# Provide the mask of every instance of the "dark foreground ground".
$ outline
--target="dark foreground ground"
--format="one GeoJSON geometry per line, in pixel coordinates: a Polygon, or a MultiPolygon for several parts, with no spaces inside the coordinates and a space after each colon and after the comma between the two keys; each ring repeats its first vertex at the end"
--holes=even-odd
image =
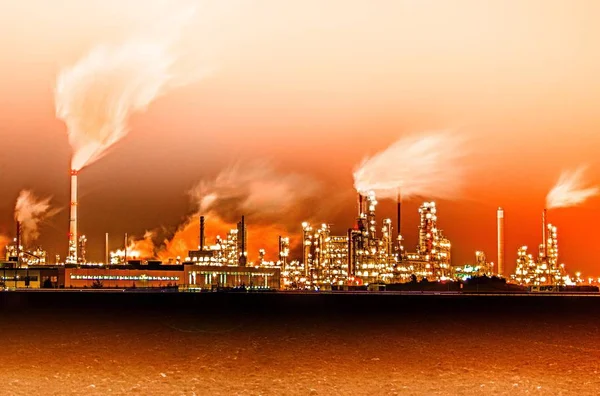
{"type": "Polygon", "coordinates": [[[224,294],[30,293],[0,292],[0,360],[0,393],[5,394],[42,395],[94,394],[253,395],[479,395],[593,395],[600,394],[600,298],[550,297],[392,296],[224,294]]]}

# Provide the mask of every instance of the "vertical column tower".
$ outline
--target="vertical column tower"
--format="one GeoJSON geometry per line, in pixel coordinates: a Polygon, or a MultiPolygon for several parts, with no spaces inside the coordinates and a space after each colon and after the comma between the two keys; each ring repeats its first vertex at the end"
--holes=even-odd
{"type": "Polygon", "coordinates": [[[70,173],[71,177],[71,191],[70,214],[69,242],[69,248],[68,257],[67,261],[73,264],[76,264],[78,260],[78,249],[77,210],[78,201],[77,196],[77,177],[78,173],[76,169],[72,169],[70,173]]]}
{"type": "Polygon", "coordinates": [[[504,213],[503,208],[499,207],[497,211],[497,275],[502,276],[504,272],[504,255],[505,251],[504,236],[504,213]]]}

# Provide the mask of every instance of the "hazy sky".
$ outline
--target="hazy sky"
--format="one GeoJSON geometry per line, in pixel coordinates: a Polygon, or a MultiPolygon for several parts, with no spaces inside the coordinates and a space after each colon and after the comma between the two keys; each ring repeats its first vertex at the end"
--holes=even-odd
{"type": "MultiPolygon", "coordinates": [[[[495,262],[495,211],[499,205],[506,209],[507,269],[512,271],[518,245],[536,246],[541,238],[541,212],[546,194],[563,170],[589,163],[590,182],[600,183],[597,154],[600,128],[600,51],[600,2],[581,0],[450,0],[330,1],[225,0],[202,3],[190,29],[185,32],[182,45],[192,65],[213,68],[209,78],[171,91],[131,119],[131,131],[108,155],[80,172],[80,230],[88,236],[91,259],[102,259],[104,232],[109,232],[115,248],[125,233],[142,236],[145,230],[163,226],[174,228],[194,209],[186,192],[200,180],[212,177],[238,159],[271,159],[281,172],[302,172],[326,183],[320,198],[347,196],[340,204],[344,211],[328,220],[341,232],[351,225],[355,211],[352,193],[352,169],[367,155],[375,153],[405,134],[452,127],[477,137],[471,148],[477,153],[468,165],[474,169],[466,199],[439,203],[439,225],[453,242],[454,265],[472,259],[475,250],[483,250],[495,262]]],[[[67,245],[70,153],[65,125],[55,117],[53,91],[58,71],[78,60],[99,43],[118,43],[178,6],[177,1],[91,0],[0,0],[0,134],[3,154],[0,158],[0,233],[14,235],[13,208],[20,189],[31,188],[39,195],[54,195],[53,203],[65,209],[41,229],[40,244],[64,257],[67,245]]],[[[594,241],[600,240],[600,200],[594,198],[581,207],[551,211],[548,218],[559,227],[560,257],[570,270],[600,275],[595,264],[600,248],[594,241]]],[[[406,203],[403,229],[410,249],[416,242],[418,200],[406,203]]],[[[383,214],[391,215],[392,204],[382,202],[383,214]]]]}

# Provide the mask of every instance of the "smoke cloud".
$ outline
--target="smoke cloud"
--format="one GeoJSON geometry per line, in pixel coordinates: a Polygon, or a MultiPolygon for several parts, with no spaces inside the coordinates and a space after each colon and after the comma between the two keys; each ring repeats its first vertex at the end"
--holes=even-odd
{"type": "Polygon", "coordinates": [[[239,163],[221,172],[214,180],[201,182],[189,192],[201,213],[213,212],[226,221],[236,221],[241,215],[245,215],[254,222],[266,223],[281,222],[297,215],[296,205],[310,201],[316,196],[319,186],[315,181],[306,176],[298,174],[283,174],[276,171],[272,164],[264,161],[257,161],[250,163],[239,163]]]}
{"type": "Polygon", "coordinates": [[[359,193],[365,194],[372,190],[377,197],[396,199],[399,193],[403,198],[422,197],[448,199],[460,198],[465,180],[464,158],[467,154],[464,137],[448,132],[439,132],[401,138],[383,151],[363,161],[354,172],[354,186],[359,193]]]}
{"type": "MultiPolygon", "coordinates": [[[[245,216],[248,229],[248,251],[250,257],[255,256],[260,248],[267,249],[267,257],[273,259],[277,253],[279,235],[285,236],[299,229],[302,218],[302,210],[316,205],[320,184],[308,176],[299,174],[278,172],[272,164],[266,161],[254,161],[236,164],[218,174],[213,180],[200,182],[190,191],[190,195],[197,208],[197,212],[178,230],[173,238],[165,243],[165,247],[159,253],[159,257],[163,259],[168,257],[185,256],[190,247],[196,249],[198,245],[199,215],[205,215],[207,236],[219,235],[224,238],[230,229],[235,228],[242,215],[245,216]]],[[[206,244],[211,244],[209,239],[206,244]]]]}
{"type": "MultiPolygon", "coordinates": [[[[150,259],[156,257],[155,246],[153,239],[155,238],[155,233],[151,231],[146,231],[143,238],[139,240],[134,240],[131,236],[127,240],[127,259],[150,259]]],[[[124,257],[125,253],[125,249],[118,249],[114,251],[110,251],[111,255],[115,255],[119,257],[124,257]]]]}
{"type": "Polygon", "coordinates": [[[590,198],[599,194],[600,190],[597,186],[593,187],[584,187],[584,174],[586,169],[585,167],[581,167],[573,171],[563,171],[556,185],[551,189],[546,198],[546,208],[550,209],[554,208],[569,207],[580,205],[590,198]]]}
{"type": "Polygon", "coordinates": [[[188,251],[198,249],[199,241],[199,215],[205,216],[206,244],[213,245],[217,235],[225,239],[229,230],[235,229],[243,214],[246,219],[248,234],[248,250],[250,258],[257,255],[259,249],[264,248],[267,252],[267,258],[274,260],[278,252],[278,237],[297,233],[300,228],[303,210],[315,206],[320,184],[309,177],[299,174],[286,174],[278,172],[271,164],[265,161],[256,161],[248,163],[239,163],[219,173],[214,179],[202,181],[188,192],[196,208],[195,212],[179,227],[172,237],[164,240],[158,248],[150,249],[150,244],[155,235],[147,234],[144,240],[134,242],[129,245],[132,251],[148,252],[154,251],[156,256],[162,260],[179,257],[184,258],[188,255],[188,251]]]}
{"type": "Polygon", "coordinates": [[[15,211],[15,220],[21,223],[21,227],[22,243],[25,245],[34,241],[39,237],[39,225],[46,219],[53,216],[60,211],[57,209],[52,209],[50,203],[51,197],[43,199],[39,199],[30,190],[22,190],[16,202],[15,211]]]}
{"type": "Polygon", "coordinates": [[[116,45],[100,45],[93,49],[76,64],[62,71],[59,75],[56,83],[55,96],[56,115],[65,122],[68,130],[69,142],[73,150],[72,169],[78,170],[96,161],[106,154],[107,150],[124,137],[129,132],[128,121],[133,113],[143,111],[158,97],[174,87],[184,85],[204,76],[209,71],[195,68],[193,72],[186,71],[181,60],[182,53],[175,48],[180,35],[195,13],[195,8],[187,8],[164,19],[153,25],[154,29],[135,36],[126,41],[116,45]]]}

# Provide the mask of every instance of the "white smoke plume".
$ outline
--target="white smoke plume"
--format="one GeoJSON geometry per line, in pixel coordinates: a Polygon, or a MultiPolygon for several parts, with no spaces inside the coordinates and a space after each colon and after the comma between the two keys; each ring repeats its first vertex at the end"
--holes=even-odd
{"type": "Polygon", "coordinates": [[[582,204],[588,199],[599,194],[600,190],[597,186],[593,187],[584,187],[584,174],[586,169],[585,167],[581,167],[573,171],[564,171],[560,176],[555,186],[551,189],[546,198],[546,209],[576,206],[582,204]]]}
{"type": "Polygon", "coordinates": [[[196,207],[195,213],[179,226],[177,231],[156,247],[151,243],[155,236],[147,234],[144,240],[135,241],[129,248],[136,251],[142,251],[147,255],[156,252],[156,256],[163,260],[178,257],[186,257],[189,250],[197,250],[199,241],[199,215],[206,217],[206,242],[209,246],[217,235],[225,238],[228,231],[235,227],[241,216],[245,214],[248,227],[248,250],[250,257],[255,256],[259,248],[265,248],[272,259],[277,254],[278,236],[285,236],[297,232],[302,220],[310,220],[304,217],[307,213],[316,212],[316,203],[321,186],[318,182],[307,176],[299,174],[288,174],[278,171],[271,163],[264,161],[239,163],[221,172],[213,179],[199,182],[189,193],[196,207]]]}
{"type": "Polygon", "coordinates": [[[437,132],[405,137],[400,139],[383,151],[363,161],[354,172],[354,186],[359,193],[366,194],[372,190],[378,197],[395,199],[400,194],[402,198],[421,197],[449,199],[455,199],[461,196],[465,180],[465,170],[463,158],[467,155],[465,138],[449,132],[437,132]]]}
{"type": "Polygon", "coordinates": [[[30,190],[22,190],[16,202],[15,211],[15,220],[21,223],[21,227],[22,243],[25,245],[34,241],[39,237],[39,225],[46,219],[56,214],[59,210],[51,207],[50,203],[51,197],[48,197],[44,199],[39,199],[30,190]]]}
{"type": "Polygon", "coordinates": [[[143,111],[158,97],[174,87],[186,84],[205,75],[208,71],[195,69],[193,73],[183,70],[180,51],[176,50],[176,44],[180,35],[195,13],[195,8],[187,8],[164,19],[153,25],[154,29],[135,36],[117,45],[101,45],[94,48],[76,64],[62,71],[59,75],[56,83],[55,96],[56,116],[65,121],[68,131],[69,142],[73,150],[72,169],[78,170],[96,161],[106,154],[107,150],[125,136],[129,132],[128,121],[133,113],[143,111]]]}
{"type": "Polygon", "coordinates": [[[200,213],[217,212],[221,218],[234,220],[243,214],[258,222],[282,222],[284,216],[288,220],[299,214],[298,206],[316,196],[319,186],[317,182],[306,176],[298,174],[286,174],[278,172],[271,164],[265,161],[257,161],[249,163],[239,163],[221,172],[214,180],[201,182],[190,191],[192,198],[197,204],[200,213]]]}

